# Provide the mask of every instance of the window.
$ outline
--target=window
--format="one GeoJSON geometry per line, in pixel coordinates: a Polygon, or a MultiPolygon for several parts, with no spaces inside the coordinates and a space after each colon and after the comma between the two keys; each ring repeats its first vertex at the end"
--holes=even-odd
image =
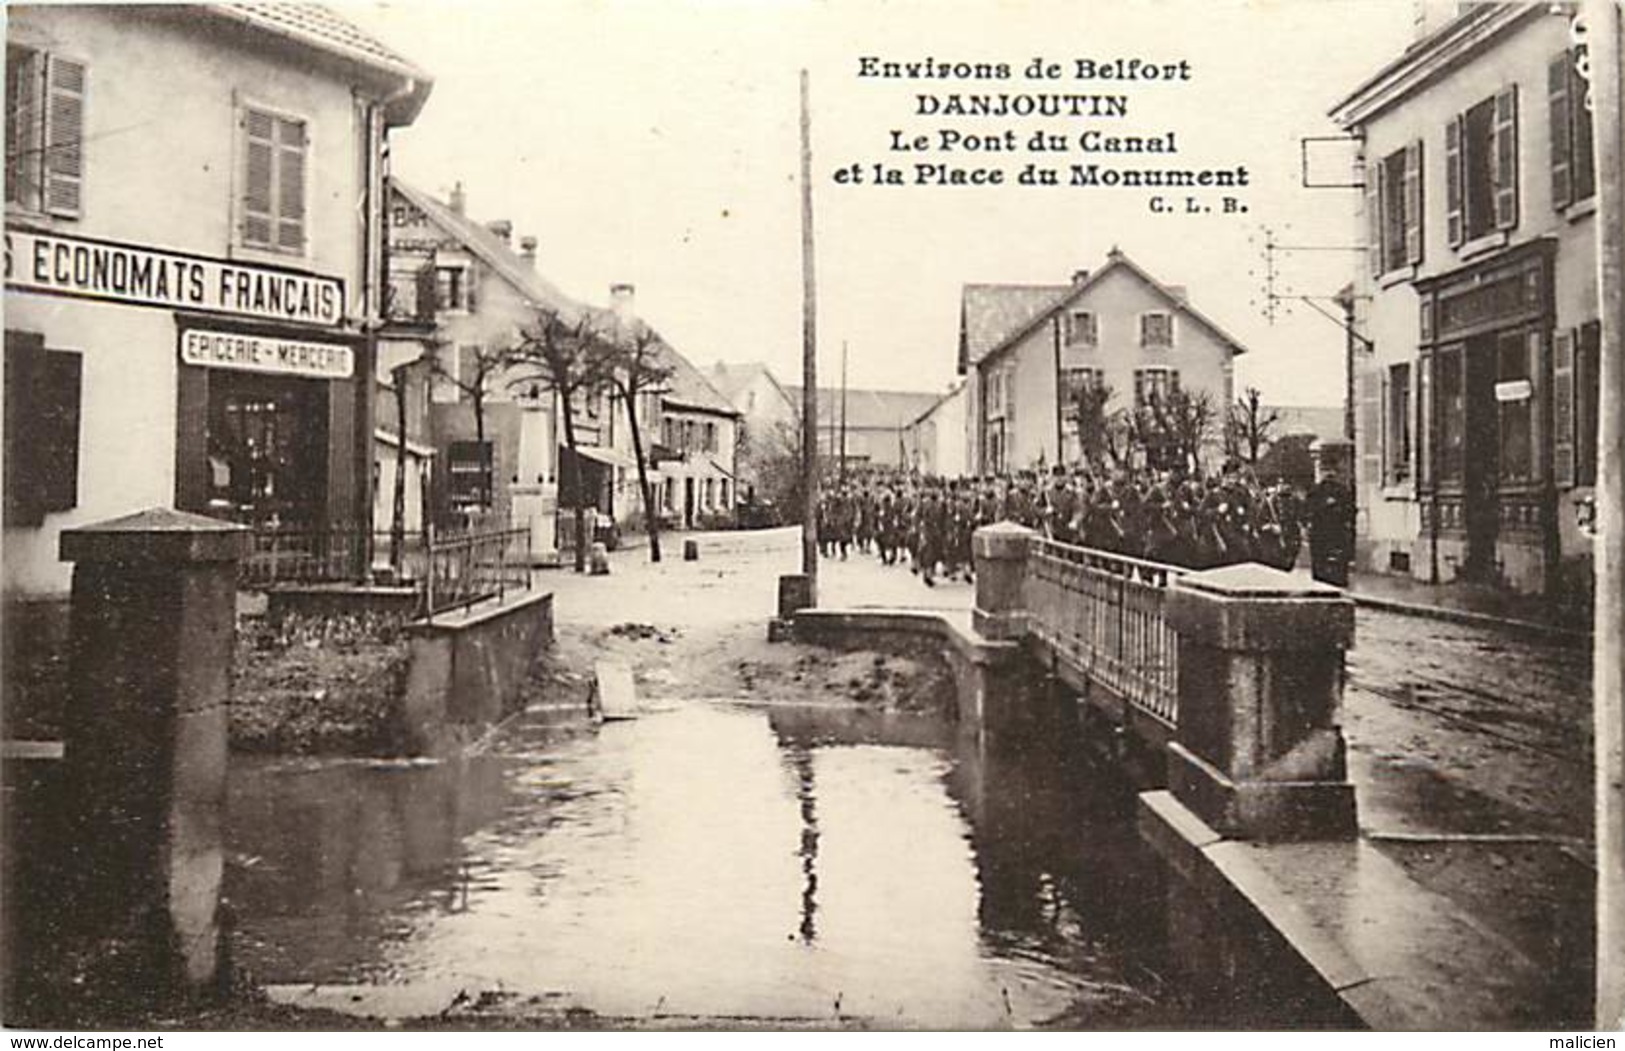
{"type": "Polygon", "coordinates": [[[48,512],[69,510],[77,505],[82,358],[79,353],[47,350],[39,333],[5,332],[4,385],[4,513],[7,526],[38,526],[48,512]]]}
{"type": "Polygon", "coordinates": [[[435,306],[438,311],[467,311],[470,303],[467,267],[461,265],[435,266],[435,306]]]}
{"type": "Polygon", "coordinates": [[[1150,367],[1134,370],[1134,403],[1136,408],[1143,408],[1165,400],[1167,396],[1179,389],[1178,371],[1168,368],[1150,367]]]}
{"type": "Polygon", "coordinates": [[[1532,476],[1532,396],[1528,341],[1522,329],[1501,333],[1496,339],[1497,361],[1496,397],[1499,417],[1500,479],[1504,482],[1528,481],[1532,476]]]}
{"type": "Polygon", "coordinates": [[[306,243],[306,177],[308,141],[305,121],[250,107],[244,109],[241,121],[245,142],[241,231],[244,246],[292,254],[304,254],[306,243]]]}
{"type": "Polygon", "coordinates": [[[704,424],[704,451],[710,453],[717,451],[717,428],[715,423],[709,422],[704,424]]]}
{"type": "Polygon", "coordinates": [[[1173,344],[1173,317],[1171,313],[1160,311],[1142,314],[1140,318],[1140,341],[1142,347],[1170,348],[1173,344]]]}
{"type": "Polygon", "coordinates": [[[1517,85],[1511,85],[1452,119],[1446,126],[1447,210],[1447,235],[1453,246],[1517,225],[1518,213],[1517,144],[1517,85]]]}
{"type": "Polygon", "coordinates": [[[1067,419],[1075,421],[1080,407],[1087,392],[1099,392],[1105,385],[1103,369],[1088,367],[1068,368],[1063,375],[1064,389],[1064,414],[1067,419]]]}
{"type": "Polygon", "coordinates": [[[1385,464],[1384,475],[1386,484],[1399,484],[1411,478],[1412,451],[1411,402],[1411,368],[1408,362],[1390,366],[1386,375],[1385,424],[1385,464]]]}
{"type": "Polygon", "coordinates": [[[1440,350],[1436,358],[1435,377],[1438,437],[1439,480],[1460,483],[1463,474],[1465,431],[1465,396],[1462,345],[1456,344],[1440,350]]]}
{"type": "Polygon", "coordinates": [[[20,46],[8,45],[6,71],[6,172],[7,204],[64,218],[79,218],[82,207],[84,113],[87,73],[85,64],[20,46]]]}
{"type": "Polygon", "coordinates": [[[732,510],[732,505],[730,498],[730,481],[724,478],[720,483],[720,492],[721,508],[724,510],[732,510]]]}
{"type": "Polygon", "coordinates": [[[1066,339],[1069,344],[1094,346],[1098,341],[1098,324],[1096,314],[1086,310],[1073,310],[1066,316],[1066,339]]]}
{"type": "Polygon", "coordinates": [[[1420,140],[1390,154],[1370,169],[1367,186],[1367,208],[1371,223],[1369,234],[1373,275],[1381,274],[1420,263],[1422,258],[1422,151],[1420,140]]]}
{"type": "Polygon", "coordinates": [[[1561,209],[1595,195],[1592,115],[1586,103],[1588,85],[1578,72],[1576,49],[1568,49],[1554,58],[1548,68],[1552,194],[1554,207],[1561,209]]]}

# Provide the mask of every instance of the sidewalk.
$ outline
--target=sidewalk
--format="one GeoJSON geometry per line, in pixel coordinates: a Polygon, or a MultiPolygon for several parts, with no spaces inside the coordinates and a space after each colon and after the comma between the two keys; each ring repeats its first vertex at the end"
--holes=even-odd
{"type": "MultiPolygon", "coordinates": [[[[1350,595],[1360,604],[1396,612],[1470,623],[1492,622],[1517,629],[1577,640],[1591,635],[1589,609],[1557,608],[1542,596],[1517,594],[1488,585],[1464,583],[1431,584],[1395,574],[1356,572],[1351,577],[1350,595]]],[[[1296,572],[1308,575],[1308,569],[1300,567],[1296,572]]]]}

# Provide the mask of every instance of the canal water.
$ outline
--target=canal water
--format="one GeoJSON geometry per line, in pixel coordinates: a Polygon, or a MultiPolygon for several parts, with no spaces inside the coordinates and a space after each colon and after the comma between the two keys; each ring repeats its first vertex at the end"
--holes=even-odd
{"type": "Polygon", "coordinates": [[[1132,794],[1093,769],[1076,749],[1052,742],[1004,758],[963,743],[939,716],[851,709],[688,701],[638,719],[594,728],[525,717],[483,756],[442,763],[237,760],[231,775],[229,897],[235,960],[286,1000],[406,1018],[467,1009],[519,1016],[573,1011],[634,1020],[675,1016],[913,1027],[1179,1027],[1188,1020],[1159,977],[1161,886],[1133,830],[1132,794]]]}

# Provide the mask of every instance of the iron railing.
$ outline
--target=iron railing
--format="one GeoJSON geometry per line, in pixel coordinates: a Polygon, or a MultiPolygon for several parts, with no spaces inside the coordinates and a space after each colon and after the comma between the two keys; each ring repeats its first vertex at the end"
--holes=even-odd
{"type": "Polygon", "coordinates": [[[529,562],[530,530],[526,527],[448,535],[437,534],[431,530],[427,540],[427,571],[423,583],[423,612],[427,616],[463,609],[492,598],[500,602],[508,594],[529,590],[531,574],[529,562]]]}
{"type": "Polygon", "coordinates": [[[372,531],[340,524],[313,528],[297,528],[260,525],[253,528],[249,553],[239,565],[239,586],[253,591],[288,584],[358,583],[371,576],[405,584],[420,581],[426,576],[428,563],[426,539],[422,532],[410,531],[404,533],[400,566],[391,566],[392,538],[388,531],[372,531]]]}
{"type": "Polygon", "coordinates": [[[1024,594],[1029,630],[1075,669],[1132,706],[1171,728],[1177,723],[1177,634],[1168,627],[1164,613],[1168,588],[1185,569],[1038,538],[1030,554],[1024,594]]]}

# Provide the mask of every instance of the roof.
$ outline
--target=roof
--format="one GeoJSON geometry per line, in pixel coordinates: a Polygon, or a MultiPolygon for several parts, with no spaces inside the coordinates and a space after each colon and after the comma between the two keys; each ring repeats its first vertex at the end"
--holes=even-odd
{"type": "Polygon", "coordinates": [[[787,406],[794,408],[797,404],[767,365],[761,362],[727,363],[719,361],[713,364],[706,374],[713,387],[739,409],[744,392],[758,378],[764,378],[769,386],[779,394],[787,406]]]}
{"type": "MultiPolygon", "coordinates": [[[[870,390],[847,388],[845,400],[846,426],[850,429],[873,429],[894,430],[908,426],[936,404],[942,396],[935,392],[870,390]]],[[[818,418],[820,426],[840,424],[842,409],[842,391],[838,388],[818,388],[818,418]]],[[[802,387],[797,386],[784,388],[796,404],[800,403],[802,387]]]]}
{"type": "Polygon", "coordinates": [[[967,284],[962,289],[958,369],[961,374],[984,357],[1011,332],[1026,325],[1061,298],[1072,287],[1068,285],[967,284]]]}
{"type": "Polygon", "coordinates": [[[1115,246],[1108,252],[1106,265],[1089,274],[1087,278],[1068,287],[1044,309],[1003,337],[980,358],[990,357],[1020,342],[1038,326],[1047,322],[1116,270],[1124,269],[1161,296],[1170,307],[1197,322],[1235,354],[1246,353],[1246,348],[1191,304],[1183,289],[1165,284],[1154,277],[1115,246]]]}
{"type": "Polygon", "coordinates": [[[435,223],[461,243],[534,305],[558,313],[563,319],[572,324],[585,315],[597,316],[601,311],[574,300],[540,275],[534,267],[514,253],[502,239],[483,225],[455,211],[447,204],[395,177],[390,177],[391,186],[435,223]]]}
{"type": "Polygon", "coordinates": [[[1546,6],[1532,3],[1476,3],[1463,5],[1457,16],[1409,45],[1404,51],[1367,78],[1329,110],[1329,116],[1343,128],[1357,127],[1458,65],[1478,55],[1486,45],[1517,24],[1545,14],[1546,6]]]}
{"type": "Polygon", "coordinates": [[[318,3],[231,3],[211,5],[211,10],[222,17],[284,38],[374,70],[407,80],[412,90],[403,96],[392,116],[397,124],[411,123],[427,99],[434,78],[416,64],[326,6],[318,3]]]}
{"type": "Polygon", "coordinates": [[[953,399],[962,395],[966,388],[965,383],[961,381],[952,386],[949,390],[937,397],[935,401],[909,423],[918,424],[936,412],[953,399]]]}
{"type": "Polygon", "coordinates": [[[741,415],[731,401],[726,397],[697,369],[681,354],[661,339],[662,363],[672,370],[661,398],[663,403],[682,409],[690,409],[734,417],[741,415]]]}

